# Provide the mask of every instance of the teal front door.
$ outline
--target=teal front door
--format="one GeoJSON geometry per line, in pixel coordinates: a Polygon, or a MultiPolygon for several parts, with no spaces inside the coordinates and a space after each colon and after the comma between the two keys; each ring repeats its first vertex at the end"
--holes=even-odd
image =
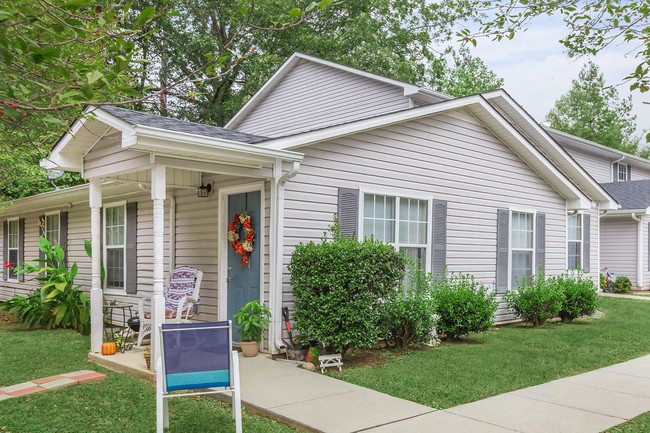
{"type": "MultiPolygon", "coordinates": [[[[242,255],[233,249],[232,242],[228,242],[227,287],[227,316],[231,321],[234,314],[249,301],[260,299],[261,257],[261,253],[263,246],[261,234],[261,195],[259,191],[228,195],[228,225],[232,222],[235,214],[246,214],[250,216],[255,235],[252,253],[248,264],[242,262],[242,255]]],[[[233,341],[239,341],[239,326],[233,321],[233,341]]],[[[239,239],[242,243],[245,238],[245,231],[242,226],[239,230],[239,239]]]]}

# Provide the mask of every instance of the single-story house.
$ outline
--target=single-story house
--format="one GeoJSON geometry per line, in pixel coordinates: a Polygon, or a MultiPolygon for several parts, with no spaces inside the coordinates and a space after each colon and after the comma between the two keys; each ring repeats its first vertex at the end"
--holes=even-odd
{"type": "MultiPolygon", "coordinates": [[[[577,267],[598,282],[601,213],[618,209],[615,199],[503,90],[455,99],[439,93],[302,54],[294,54],[223,129],[106,106],[89,107],[56,144],[42,166],[80,172],[89,184],[12,201],[1,210],[3,260],[14,263],[36,258],[39,230],[64,245],[70,261],[80,264],[78,281],[90,290],[92,309],[92,351],[100,351],[102,326],[101,311],[102,297],[136,304],[140,297],[153,297],[152,318],[155,324],[163,321],[162,296],[165,276],[175,265],[192,265],[204,271],[198,320],[227,319],[249,299],[262,299],[274,312],[264,349],[277,354],[282,344],[281,308],[293,304],[287,268],[295,244],[320,239],[337,213],[344,233],[360,238],[373,236],[420,260],[426,272],[470,272],[477,280],[494,286],[500,295],[516,285],[517,279],[543,271],[552,276],[577,267]],[[228,244],[227,231],[234,214],[245,210],[251,215],[256,235],[249,267],[228,244]],[[84,254],[83,239],[93,240],[93,261],[84,254]],[[108,274],[103,286],[100,279],[101,260],[108,274]],[[197,186],[211,191],[206,197],[197,197],[197,186]]],[[[34,285],[4,268],[0,299],[30,292],[34,285]]],[[[513,319],[502,307],[495,318],[500,322],[513,319]]]]}

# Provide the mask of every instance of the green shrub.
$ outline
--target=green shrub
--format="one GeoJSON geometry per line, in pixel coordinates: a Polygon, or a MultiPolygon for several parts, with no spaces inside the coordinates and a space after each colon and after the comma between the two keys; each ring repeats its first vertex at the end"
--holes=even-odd
{"type": "Polygon", "coordinates": [[[614,289],[616,293],[623,293],[627,292],[631,290],[632,286],[630,279],[626,276],[620,275],[622,276],[617,276],[615,281],[614,284],[614,289]]]}
{"type": "Polygon", "coordinates": [[[269,308],[258,300],[252,300],[244,305],[238,312],[233,315],[233,318],[237,324],[241,326],[239,330],[241,341],[255,341],[259,343],[261,342],[266,327],[270,322],[270,318],[272,314],[269,308]]]}
{"type": "Polygon", "coordinates": [[[599,284],[600,290],[605,291],[606,289],[606,276],[601,273],[599,275],[599,284]]]}
{"type": "Polygon", "coordinates": [[[510,310],[515,316],[536,327],[542,326],[546,320],[556,317],[561,309],[564,297],[562,291],[554,282],[545,280],[543,274],[538,276],[533,276],[528,280],[524,280],[516,291],[509,291],[504,296],[504,300],[510,310]]]}
{"type": "Polygon", "coordinates": [[[405,349],[412,345],[420,344],[430,341],[436,324],[434,317],[435,312],[430,292],[430,283],[425,273],[415,266],[409,266],[409,287],[394,290],[388,295],[379,309],[378,323],[380,335],[388,347],[395,346],[405,349]]]}
{"type": "Polygon", "coordinates": [[[19,319],[31,327],[42,326],[49,328],[59,327],[75,329],[83,333],[88,333],[90,326],[90,309],[88,295],[80,290],[80,286],[75,286],[74,281],[78,269],[75,262],[69,270],[65,263],[65,253],[60,245],[52,245],[42,236],[39,240],[39,248],[44,254],[44,259],[33,260],[39,265],[27,264],[17,269],[17,273],[22,274],[36,273],[38,276],[34,279],[39,282],[39,288],[27,297],[17,296],[10,300],[0,303],[0,308],[16,314],[19,319]]]}
{"type": "Polygon", "coordinates": [[[378,321],[378,308],[382,299],[386,299],[398,286],[400,281],[404,276],[405,258],[390,245],[371,239],[361,241],[336,235],[333,240],[324,240],[319,243],[300,244],[294,250],[289,267],[295,306],[295,327],[301,335],[321,343],[326,349],[344,353],[351,347],[366,348],[377,344],[379,336],[378,321]]]}
{"type": "Polygon", "coordinates": [[[493,324],[497,305],[495,298],[495,293],[488,293],[488,289],[475,281],[472,275],[449,273],[443,278],[437,278],[432,287],[432,297],[435,311],[438,316],[436,327],[437,331],[450,338],[457,339],[472,333],[486,332],[493,324]]]}
{"type": "Polygon", "coordinates": [[[592,280],[585,276],[581,271],[575,274],[564,274],[550,279],[550,283],[557,285],[563,294],[563,300],[559,315],[562,320],[569,322],[579,317],[592,314],[597,310],[598,300],[597,289],[592,280]]]}

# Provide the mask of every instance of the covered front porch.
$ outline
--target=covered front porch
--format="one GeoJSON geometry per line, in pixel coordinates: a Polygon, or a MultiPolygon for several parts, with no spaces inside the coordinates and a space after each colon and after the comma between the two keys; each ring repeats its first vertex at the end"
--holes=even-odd
{"type": "MultiPolygon", "coordinates": [[[[57,143],[42,166],[80,172],[89,181],[90,237],[92,245],[91,322],[91,353],[100,352],[104,334],[104,299],[135,304],[142,297],[152,300],[149,308],[153,331],[165,320],[165,278],[176,265],[192,266],[202,271],[201,302],[194,318],[201,321],[226,320],[248,300],[261,298],[274,312],[265,349],[273,353],[280,349],[281,293],[282,215],[284,183],[297,173],[302,156],[298,153],[265,149],[255,145],[264,138],[213,127],[150,115],[113,107],[89,107],[86,112],[57,143]],[[248,264],[230,246],[227,239],[228,224],[235,213],[250,213],[256,233],[253,251],[248,264]],[[107,183],[123,185],[126,191],[119,198],[104,193],[107,183]],[[123,205],[124,211],[106,211],[123,205]],[[136,210],[131,217],[127,208],[136,210]],[[102,280],[102,268],[106,275],[102,280]]],[[[157,359],[159,345],[157,332],[151,332],[152,359],[157,359]]]]}

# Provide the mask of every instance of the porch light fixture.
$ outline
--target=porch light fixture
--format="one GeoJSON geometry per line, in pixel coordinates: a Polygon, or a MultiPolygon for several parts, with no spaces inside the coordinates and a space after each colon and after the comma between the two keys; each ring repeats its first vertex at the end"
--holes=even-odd
{"type": "Polygon", "coordinates": [[[197,197],[201,198],[205,198],[209,197],[209,196],[212,191],[212,184],[209,183],[205,186],[202,182],[201,186],[197,187],[196,191],[197,193],[197,197]]]}

